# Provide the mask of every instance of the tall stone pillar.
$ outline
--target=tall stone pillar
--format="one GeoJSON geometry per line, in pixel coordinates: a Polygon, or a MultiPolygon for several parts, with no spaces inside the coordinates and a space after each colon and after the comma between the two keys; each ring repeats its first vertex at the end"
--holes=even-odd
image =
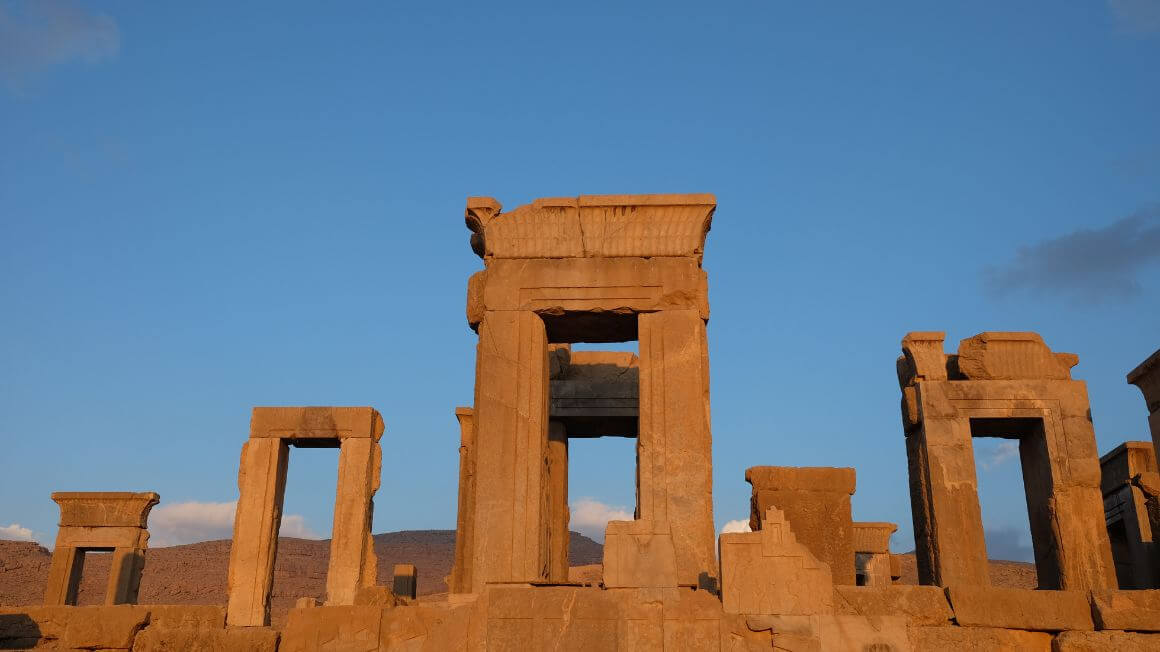
{"type": "Polygon", "coordinates": [[[243,445],[238,480],[240,495],[237,504],[228,578],[227,624],[231,626],[266,626],[269,622],[269,600],[273,579],[273,567],[276,556],[289,452],[286,440],[274,438],[252,438],[243,445]]]}
{"type": "Polygon", "coordinates": [[[669,584],[708,588],[716,588],[717,565],[712,507],[712,477],[707,344],[704,320],[697,310],[668,310],[639,314],[640,381],[638,459],[638,519],[632,522],[609,522],[605,548],[605,584],[609,586],[663,586],[669,584]]]}
{"type": "Polygon", "coordinates": [[[469,407],[457,407],[455,412],[460,428],[458,501],[456,541],[455,542],[455,558],[449,582],[449,593],[467,593],[471,591],[472,583],[471,561],[474,545],[475,491],[475,478],[474,409],[469,407]]]}
{"type": "Polygon", "coordinates": [[[928,417],[920,430],[906,438],[917,562],[920,584],[947,586],[954,584],[986,585],[990,583],[982,519],[977,494],[976,470],[969,425],[965,419],[937,419],[928,417]]]}
{"type": "Polygon", "coordinates": [[[471,585],[474,592],[489,583],[502,583],[544,581],[548,578],[547,492],[545,454],[548,424],[548,344],[545,326],[541,318],[531,311],[487,311],[479,328],[475,408],[475,489],[474,536],[471,566],[471,585]]]}
{"type": "Polygon", "coordinates": [[[355,603],[355,598],[360,588],[374,585],[377,577],[377,563],[371,531],[373,512],[373,497],[380,485],[381,461],[381,446],[372,438],[349,438],[342,440],[340,447],[338,481],[335,505],[330,558],[327,579],[327,605],[350,605],[355,603]]]}
{"type": "Polygon", "coordinates": [[[569,562],[569,551],[568,462],[568,438],[564,425],[558,421],[550,421],[547,448],[547,456],[549,492],[549,557],[550,561],[549,578],[550,582],[563,583],[568,582],[569,562]]]}

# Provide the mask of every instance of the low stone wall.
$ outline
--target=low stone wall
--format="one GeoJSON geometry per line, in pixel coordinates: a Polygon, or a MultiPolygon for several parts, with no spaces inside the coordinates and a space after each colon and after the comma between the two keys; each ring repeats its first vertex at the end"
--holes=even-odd
{"type": "Polygon", "coordinates": [[[225,609],[218,606],[121,605],[96,607],[50,606],[0,609],[0,649],[133,650],[257,650],[263,652],[304,652],[316,650],[534,650],[555,648],[601,650],[843,650],[922,651],[926,650],[1137,651],[1160,649],[1160,591],[1035,591],[1014,589],[913,586],[865,587],[835,585],[832,615],[727,615],[717,597],[708,591],[685,589],[602,589],[588,586],[490,586],[481,594],[454,596],[448,601],[379,606],[306,607],[293,609],[284,628],[225,626],[225,609]]]}

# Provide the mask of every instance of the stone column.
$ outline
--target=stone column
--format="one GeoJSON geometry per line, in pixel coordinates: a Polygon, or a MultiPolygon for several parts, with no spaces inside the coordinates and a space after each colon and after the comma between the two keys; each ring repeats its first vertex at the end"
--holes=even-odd
{"type": "Polygon", "coordinates": [[[668,310],[639,315],[640,381],[640,423],[638,445],[638,518],[634,522],[612,521],[607,528],[605,551],[605,585],[612,587],[680,585],[716,589],[717,569],[712,502],[712,478],[707,345],[704,319],[697,310],[668,310]]]}
{"type": "Polygon", "coordinates": [[[1157,350],[1137,367],[1127,374],[1128,383],[1135,385],[1140,389],[1144,396],[1149,413],[1149,423],[1154,449],[1158,458],[1160,458],[1160,350],[1157,350]]]}
{"type": "MultiPolygon", "coordinates": [[[[919,431],[909,435],[906,439],[919,584],[945,586],[953,584],[988,585],[990,581],[980,507],[977,497],[977,479],[968,419],[927,418],[919,431]]],[[[924,388],[919,385],[920,400],[924,388]]]]}
{"type": "Polygon", "coordinates": [[[348,438],[341,440],[338,480],[327,582],[327,605],[353,605],[359,588],[375,585],[377,573],[377,563],[371,531],[373,511],[373,496],[380,486],[381,448],[374,438],[348,438]]]}
{"type": "Polygon", "coordinates": [[[80,581],[83,574],[84,552],[72,546],[63,546],[58,543],[54,548],[52,556],[44,601],[44,605],[76,605],[77,597],[80,581]]]}
{"type": "Polygon", "coordinates": [[[474,532],[470,582],[474,593],[489,583],[531,582],[548,580],[547,482],[544,476],[548,422],[548,345],[545,325],[537,314],[526,311],[487,311],[479,328],[474,426],[476,442],[474,532]]]}
{"type": "Polygon", "coordinates": [[[460,428],[458,504],[456,537],[455,542],[455,557],[449,584],[449,593],[470,593],[472,585],[471,561],[474,548],[475,483],[474,409],[469,407],[457,407],[455,412],[460,428]]]}
{"type": "Polygon", "coordinates": [[[552,420],[549,424],[547,455],[549,494],[549,557],[550,561],[549,580],[556,583],[564,583],[568,582],[569,564],[569,546],[570,540],[568,494],[568,439],[564,425],[560,422],[552,420]]]}
{"type": "Polygon", "coordinates": [[[230,557],[228,588],[227,624],[231,626],[265,626],[269,624],[269,600],[273,579],[273,567],[276,555],[288,460],[288,446],[285,440],[277,438],[252,438],[243,445],[238,482],[240,493],[237,505],[230,557]]]}
{"type": "Polygon", "coordinates": [[[118,547],[113,550],[106,591],[106,604],[135,604],[138,599],[140,581],[145,562],[145,552],[148,536],[147,532],[143,531],[140,543],[135,547],[118,547]]]}

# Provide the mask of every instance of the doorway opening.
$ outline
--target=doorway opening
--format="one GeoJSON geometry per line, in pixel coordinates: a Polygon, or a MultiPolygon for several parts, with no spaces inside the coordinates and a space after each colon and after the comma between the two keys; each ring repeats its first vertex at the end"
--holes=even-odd
{"type": "Polygon", "coordinates": [[[83,606],[104,605],[107,597],[107,589],[111,567],[113,548],[83,548],[76,551],[77,559],[76,563],[80,574],[78,585],[76,605],[83,606]]]}
{"type": "Polygon", "coordinates": [[[983,521],[989,573],[992,584],[1024,588],[1057,588],[1043,585],[1045,565],[1054,565],[1054,560],[1046,558],[1045,545],[1051,541],[1050,518],[1047,505],[1051,490],[1045,433],[1042,418],[1005,417],[1001,418],[970,418],[970,427],[975,458],[979,503],[983,521]]]}

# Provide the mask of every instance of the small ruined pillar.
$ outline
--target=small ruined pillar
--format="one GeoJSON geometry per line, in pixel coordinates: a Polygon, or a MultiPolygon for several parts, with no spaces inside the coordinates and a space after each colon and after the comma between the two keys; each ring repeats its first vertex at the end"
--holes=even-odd
{"type": "Polygon", "coordinates": [[[105,605],[134,604],[137,600],[148,540],[147,519],[152,506],[159,502],[159,494],[152,492],[55,492],[51,497],[60,507],[61,515],[45,593],[45,605],[75,605],[86,552],[111,551],[112,555],[105,597],[105,605]]]}
{"type": "Polygon", "coordinates": [[[238,483],[240,492],[235,520],[228,578],[227,626],[268,626],[270,599],[285,485],[289,446],[312,448],[336,447],[340,448],[338,481],[327,582],[327,605],[353,605],[359,589],[375,585],[377,565],[371,534],[374,494],[379,487],[381,471],[381,449],[378,443],[385,429],[380,413],[369,407],[258,407],[253,409],[250,438],[242,449],[238,483]]]}
{"type": "Polygon", "coordinates": [[[889,546],[891,536],[897,529],[897,524],[885,522],[853,522],[852,535],[855,558],[855,567],[859,586],[888,586],[892,584],[892,557],[889,546]]]}
{"type": "Polygon", "coordinates": [[[568,582],[570,537],[569,528],[568,485],[568,437],[564,426],[561,422],[552,420],[549,424],[547,451],[549,506],[549,582],[564,583],[568,582]]]}
{"type": "Polygon", "coordinates": [[[475,479],[474,409],[469,407],[456,407],[455,412],[460,428],[458,502],[454,560],[448,583],[450,593],[469,593],[472,589],[472,579],[471,566],[474,535],[475,479]]]}
{"type": "Polygon", "coordinates": [[[783,512],[798,541],[807,547],[821,561],[827,564],[831,570],[833,583],[837,585],[852,585],[856,584],[851,496],[855,493],[856,477],[854,468],[758,466],[747,469],[744,477],[752,486],[750,527],[755,532],[763,527],[762,518],[771,507],[783,512]]]}
{"type": "Polygon", "coordinates": [[[1137,386],[1144,396],[1149,412],[1149,423],[1153,445],[1157,457],[1160,458],[1160,350],[1157,350],[1137,367],[1127,374],[1127,382],[1137,386]]]}

